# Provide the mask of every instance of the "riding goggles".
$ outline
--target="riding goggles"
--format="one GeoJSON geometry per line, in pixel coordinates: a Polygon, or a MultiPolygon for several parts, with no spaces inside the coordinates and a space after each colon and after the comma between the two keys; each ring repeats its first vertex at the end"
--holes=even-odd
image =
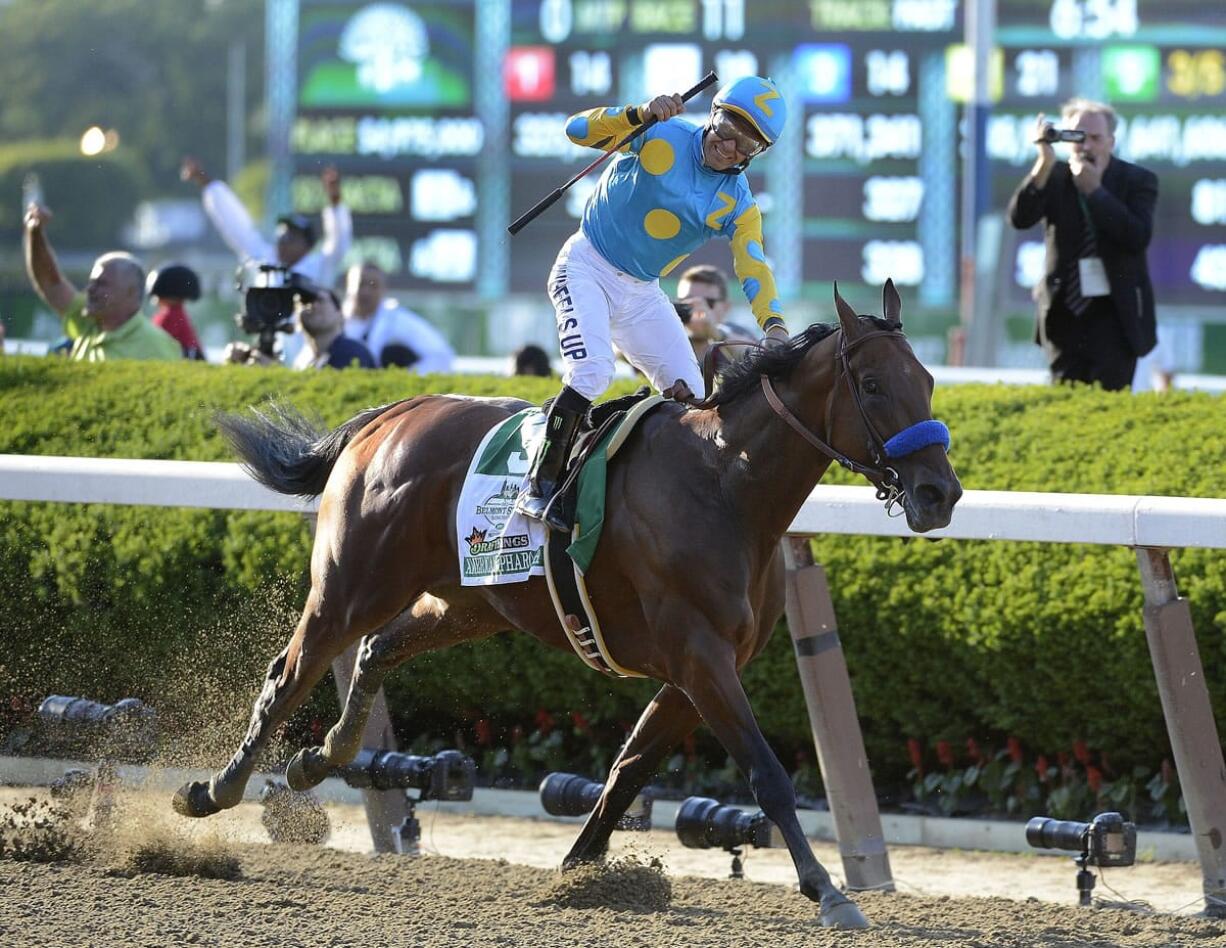
{"type": "Polygon", "coordinates": [[[738,153],[746,159],[751,159],[762,153],[768,145],[760,138],[745,131],[743,123],[727,111],[722,109],[716,109],[712,115],[711,127],[715,135],[722,140],[730,140],[734,142],[738,153]]]}

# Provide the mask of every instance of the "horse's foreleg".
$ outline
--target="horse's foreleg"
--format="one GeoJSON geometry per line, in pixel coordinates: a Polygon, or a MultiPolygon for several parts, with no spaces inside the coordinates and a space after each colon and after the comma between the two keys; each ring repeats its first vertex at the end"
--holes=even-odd
{"type": "Polygon", "coordinates": [[[208,816],[238,804],[258,759],[273,733],[305,699],[328,668],[333,658],[345,648],[351,640],[343,630],[324,620],[313,607],[316,596],[312,594],[294,635],[284,651],[270,664],[261,693],[256,700],[246,735],[228,764],[207,782],[195,781],[182,785],[171,802],[180,815],[195,817],[208,816]]]}
{"type": "Polygon", "coordinates": [[[704,657],[701,665],[688,674],[684,690],[715,734],[748,778],[757,803],[783,836],[798,873],[801,893],[819,903],[822,923],[830,928],[866,928],[869,924],[856,905],[835,887],[828,873],[815,857],[797,817],[795,791],[788,775],[762,734],[740,681],[731,647],[721,640],[718,645],[710,650],[695,648],[692,654],[704,657]]]}
{"type": "Polygon", "coordinates": [[[613,765],[601,797],[563,863],[565,869],[583,862],[598,860],[604,856],[612,831],[642,788],[655,773],[662,759],[701,722],[699,716],[688,698],[676,688],[666,684],[644,711],[613,765]]]}
{"type": "Polygon", "coordinates": [[[287,781],[294,790],[304,790],[319,784],[332,769],[352,761],[360,750],[367,721],[377,695],[387,675],[400,664],[419,654],[493,632],[497,628],[481,621],[471,610],[454,606],[430,594],[423,594],[406,610],[363,640],[359,649],[349,690],[341,716],[329,731],[322,746],[305,748],[297,753],[286,768],[287,781]]]}

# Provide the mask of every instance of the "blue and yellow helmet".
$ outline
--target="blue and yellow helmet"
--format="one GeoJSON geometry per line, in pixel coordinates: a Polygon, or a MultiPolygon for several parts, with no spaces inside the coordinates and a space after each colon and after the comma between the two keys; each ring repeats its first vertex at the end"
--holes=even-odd
{"type": "Polygon", "coordinates": [[[772,79],[753,76],[747,76],[729,83],[719,90],[712,102],[712,109],[726,109],[744,118],[757,130],[768,145],[773,145],[782,133],[786,122],[787,112],[786,102],[772,79]]]}

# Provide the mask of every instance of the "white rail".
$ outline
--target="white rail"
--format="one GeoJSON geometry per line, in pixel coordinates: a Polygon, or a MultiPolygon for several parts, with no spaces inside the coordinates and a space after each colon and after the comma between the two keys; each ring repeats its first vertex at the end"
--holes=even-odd
{"type": "MultiPolygon", "coordinates": [[[[950,525],[925,536],[954,539],[1009,540],[1172,548],[1193,547],[1226,549],[1226,499],[969,490],[959,502],[950,525]]],[[[238,464],[155,460],[101,459],[49,456],[0,455],[0,499],[304,512],[314,511],[318,503],[280,495],[254,482],[238,464]]],[[[887,518],[871,487],[818,485],[800,511],[788,531],[797,536],[827,533],[913,537],[903,518],[887,518]]]]}

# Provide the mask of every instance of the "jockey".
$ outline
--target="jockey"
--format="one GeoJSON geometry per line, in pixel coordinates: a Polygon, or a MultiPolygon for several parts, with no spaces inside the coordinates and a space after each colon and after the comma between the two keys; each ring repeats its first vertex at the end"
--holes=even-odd
{"type": "Polygon", "coordinates": [[[778,140],[787,118],[784,99],[771,79],[744,77],[725,86],[715,95],[705,127],[672,119],[685,109],[680,95],[662,95],[641,106],[597,108],[570,117],[565,129],[575,144],[606,149],[652,117],[658,121],[624,148],[606,169],[585,207],[581,227],[563,246],[550,273],[548,287],[555,311],[564,364],[563,388],[549,408],[545,440],[516,509],[563,531],[569,526],[550,506],[574,437],[592,401],[605,391],[614,377],[614,344],[657,390],[672,389],[673,396],[703,392],[703,380],[683,326],[658,281],[712,237],[730,238],[735,270],[757,320],[770,339],[788,339],[774,280],[763,250],[761,214],[743,174],[749,162],[778,140]]]}

